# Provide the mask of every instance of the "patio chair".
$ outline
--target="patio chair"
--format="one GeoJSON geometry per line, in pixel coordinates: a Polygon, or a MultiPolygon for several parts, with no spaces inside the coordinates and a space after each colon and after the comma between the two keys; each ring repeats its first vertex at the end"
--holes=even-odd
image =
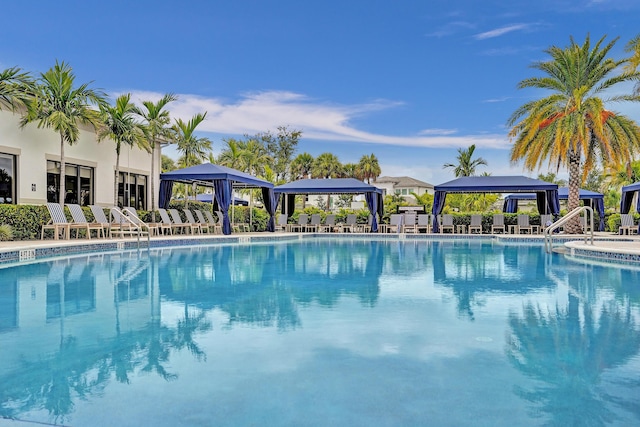
{"type": "Polygon", "coordinates": [[[168,213],[169,213],[174,224],[183,225],[185,230],[189,230],[190,234],[195,234],[196,232],[201,233],[200,225],[196,223],[186,222],[183,221],[178,210],[176,209],[168,209],[168,213]]]}
{"type": "Polygon", "coordinates": [[[308,223],[309,215],[307,214],[299,214],[298,221],[297,223],[292,224],[288,224],[289,228],[289,231],[294,232],[298,231],[299,232],[304,232],[308,223]]]}
{"type": "Polygon", "coordinates": [[[194,209],[195,214],[197,219],[201,226],[202,230],[210,234],[216,234],[218,231],[218,227],[214,220],[210,222],[205,218],[201,210],[197,209],[194,209]]]}
{"type": "Polygon", "coordinates": [[[442,217],[442,222],[440,226],[440,233],[444,233],[446,230],[450,230],[453,235],[454,231],[454,226],[453,215],[449,214],[443,214],[442,217]]]}
{"type": "Polygon", "coordinates": [[[336,224],[335,225],[336,215],[334,214],[329,214],[325,217],[325,221],[318,227],[318,231],[323,232],[333,232],[335,228],[336,224]]]}
{"type": "Polygon", "coordinates": [[[425,233],[430,233],[431,231],[431,215],[427,214],[418,214],[417,217],[417,223],[415,228],[416,232],[417,233],[421,233],[423,229],[425,233]]]}
{"type": "Polygon", "coordinates": [[[621,224],[619,228],[619,234],[624,234],[629,235],[634,234],[638,234],[638,226],[634,224],[634,219],[632,214],[621,214],[620,219],[621,217],[621,224]]]}
{"type": "MultiPolygon", "coordinates": [[[[199,222],[195,219],[191,210],[187,209],[183,209],[183,211],[187,220],[187,223],[191,224],[194,230],[197,230],[199,234],[203,234],[203,224],[199,222]]],[[[205,227],[208,231],[208,227],[205,226],[204,229],[205,227]]]]}
{"type": "Polygon", "coordinates": [[[94,217],[94,222],[98,223],[102,226],[106,233],[106,235],[110,236],[110,232],[111,224],[106,215],[103,208],[99,206],[95,205],[90,205],[89,207],[94,217]]]}
{"type": "Polygon", "coordinates": [[[404,220],[403,214],[391,214],[389,218],[389,224],[381,224],[380,227],[382,233],[398,233],[402,232],[403,222],[403,218],[404,220]]]}
{"type": "Polygon", "coordinates": [[[305,230],[306,231],[312,231],[314,232],[318,231],[319,226],[321,225],[322,219],[320,214],[312,214],[310,220],[310,222],[306,225],[305,230]]]}
{"type": "Polygon", "coordinates": [[[472,214],[471,216],[469,228],[469,234],[473,234],[474,230],[478,232],[480,234],[482,234],[483,230],[482,229],[482,215],[478,214],[472,214]]]}
{"type": "Polygon", "coordinates": [[[43,240],[45,230],[53,230],[54,234],[54,239],[58,240],[61,233],[64,239],[70,239],[70,231],[73,227],[76,231],[76,237],[78,236],[77,231],[81,226],[71,224],[73,223],[68,222],[61,205],[57,203],[47,203],[46,205],[51,218],[49,222],[42,226],[41,235],[41,240],[43,240]]]}
{"type": "Polygon", "coordinates": [[[153,223],[147,223],[138,217],[137,211],[132,207],[124,207],[122,210],[123,214],[127,216],[130,220],[143,229],[150,233],[150,235],[159,235],[161,229],[163,230],[168,229],[171,234],[171,227],[167,225],[160,223],[161,224],[153,223]]]}
{"type": "Polygon", "coordinates": [[[222,233],[223,221],[223,217],[221,212],[217,210],[216,219],[210,211],[206,210],[205,209],[204,214],[206,217],[208,223],[212,223],[216,224],[216,229],[220,232],[218,233],[222,233]]]}
{"type": "Polygon", "coordinates": [[[340,227],[340,231],[343,232],[348,232],[352,233],[357,231],[357,215],[355,214],[348,214],[346,218],[345,223],[340,227]]]}
{"type": "Polygon", "coordinates": [[[110,230],[110,236],[119,235],[123,237],[126,235],[132,236],[145,234],[149,235],[149,231],[142,229],[144,228],[134,222],[117,207],[110,207],[110,213],[112,220],[110,230]]]}
{"type": "Polygon", "coordinates": [[[287,214],[278,214],[276,217],[276,230],[287,231],[288,219],[287,214]]]}
{"type": "Polygon", "coordinates": [[[493,222],[491,228],[491,234],[495,234],[499,231],[504,234],[506,232],[505,230],[504,215],[502,214],[494,214],[493,217],[493,222]]]}
{"type": "Polygon", "coordinates": [[[417,224],[416,222],[417,220],[416,213],[414,212],[408,212],[403,215],[403,221],[402,232],[405,233],[415,233],[417,224]]]}
{"type": "Polygon", "coordinates": [[[540,232],[542,233],[547,228],[553,224],[553,216],[550,214],[541,214],[540,217],[540,232]]]}
{"type": "Polygon", "coordinates": [[[163,208],[159,208],[158,211],[160,215],[162,223],[166,225],[170,226],[172,231],[177,231],[182,233],[186,233],[186,230],[190,230],[187,224],[181,223],[175,223],[171,218],[167,210],[163,208]]]}
{"type": "Polygon", "coordinates": [[[517,226],[518,234],[522,234],[522,232],[527,232],[531,235],[533,231],[533,227],[530,225],[529,216],[530,215],[525,214],[519,214],[517,217],[517,226]]]}
{"type": "MultiPolygon", "coordinates": [[[[74,224],[83,224],[86,231],[87,238],[91,240],[91,232],[96,230],[96,238],[104,238],[106,235],[104,226],[102,224],[95,222],[89,222],[86,218],[82,209],[80,205],[76,204],[66,204],[73,218],[74,224]]],[[[82,227],[78,227],[79,230],[82,227]]]]}

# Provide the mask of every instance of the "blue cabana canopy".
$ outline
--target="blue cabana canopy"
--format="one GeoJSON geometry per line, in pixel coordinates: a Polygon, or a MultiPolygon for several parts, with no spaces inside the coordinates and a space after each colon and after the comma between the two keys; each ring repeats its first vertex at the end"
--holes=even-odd
{"type": "MultiPolygon", "coordinates": [[[[620,208],[620,212],[624,214],[629,213],[635,193],[640,191],[640,182],[636,182],[627,186],[622,187],[621,202],[620,208]]],[[[638,197],[636,212],[640,212],[640,197],[638,197]]],[[[640,223],[638,229],[640,232],[640,223]]]]}
{"type": "MultiPolygon", "coordinates": [[[[196,196],[196,200],[200,202],[209,203],[213,203],[214,199],[214,195],[212,194],[199,194],[196,196]]],[[[232,204],[238,206],[248,206],[249,202],[243,199],[236,197],[234,197],[232,204]]]]}
{"type": "Polygon", "coordinates": [[[382,190],[376,187],[353,178],[339,178],[337,179],[305,179],[295,181],[275,187],[274,192],[277,198],[281,194],[286,194],[293,197],[297,194],[364,194],[370,212],[373,218],[371,226],[372,231],[377,232],[378,228],[376,213],[382,218],[383,212],[382,190]]]}
{"type": "Polygon", "coordinates": [[[160,174],[159,206],[163,208],[168,206],[171,196],[174,181],[189,184],[193,183],[214,188],[215,197],[223,217],[223,234],[231,234],[231,226],[228,214],[228,209],[231,203],[233,188],[262,188],[264,205],[270,216],[267,226],[268,231],[275,231],[275,205],[272,206],[273,194],[273,184],[243,172],[220,165],[206,163],[203,164],[160,174]]]}
{"type": "MultiPolygon", "coordinates": [[[[579,192],[579,199],[584,201],[584,203],[589,205],[596,210],[600,219],[599,224],[599,230],[604,232],[604,195],[601,193],[580,189],[579,192]]],[[[513,194],[507,195],[504,202],[503,211],[507,213],[515,213],[518,209],[518,200],[536,200],[536,194],[532,193],[517,193],[513,194]]],[[[558,190],[558,196],[560,200],[568,200],[568,195],[569,191],[568,187],[560,187],[558,190]]]]}
{"type": "Polygon", "coordinates": [[[523,192],[527,193],[535,192],[539,207],[546,211],[545,204],[550,212],[556,217],[559,213],[558,185],[539,180],[523,176],[473,176],[469,177],[463,177],[438,185],[434,187],[435,192],[432,213],[434,217],[433,224],[433,228],[434,232],[439,232],[439,227],[437,217],[442,211],[444,206],[447,193],[518,193],[523,192]]]}

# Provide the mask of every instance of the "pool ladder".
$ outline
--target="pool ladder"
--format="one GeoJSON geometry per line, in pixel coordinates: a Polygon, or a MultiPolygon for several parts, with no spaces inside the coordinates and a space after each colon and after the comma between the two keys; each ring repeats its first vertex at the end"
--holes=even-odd
{"type": "Polygon", "coordinates": [[[585,233],[584,238],[586,244],[590,239],[590,244],[594,245],[594,218],[593,209],[588,206],[583,206],[574,209],[566,215],[548,227],[544,229],[544,240],[545,250],[548,254],[552,252],[553,238],[553,232],[561,227],[575,217],[580,215],[582,212],[586,212],[586,216],[589,226],[590,234],[585,233]]]}

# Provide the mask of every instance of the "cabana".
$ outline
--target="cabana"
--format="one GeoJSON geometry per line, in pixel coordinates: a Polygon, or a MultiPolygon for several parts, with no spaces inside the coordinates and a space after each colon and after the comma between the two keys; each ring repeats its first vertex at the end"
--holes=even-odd
{"type": "MultiPolygon", "coordinates": [[[[593,208],[597,212],[600,219],[599,224],[599,231],[604,231],[604,195],[601,193],[580,189],[579,192],[579,199],[583,201],[584,204],[593,208]]],[[[503,207],[503,211],[507,213],[515,213],[518,209],[518,200],[536,200],[536,195],[532,193],[518,193],[506,196],[503,207]]],[[[569,191],[568,187],[560,187],[558,190],[558,194],[559,200],[568,200],[568,195],[569,191]]],[[[548,211],[542,211],[539,213],[548,213],[548,211]]]]}
{"type": "Polygon", "coordinates": [[[548,206],[548,211],[555,216],[559,215],[559,210],[558,185],[539,180],[523,176],[472,176],[470,177],[463,177],[435,186],[434,202],[432,210],[433,218],[433,228],[434,232],[439,232],[439,225],[436,217],[442,212],[447,193],[535,193],[539,211],[546,211],[548,206]]]}
{"type": "Polygon", "coordinates": [[[337,179],[305,179],[292,182],[275,187],[274,191],[277,200],[281,194],[286,194],[288,197],[284,205],[287,211],[287,216],[291,216],[295,207],[294,199],[296,194],[325,194],[329,195],[334,194],[364,194],[368,208],[373,218],[371,228],[372,232],[377,232],[378,228],[378,222],[376,218],[376,213],[382,218],[384,210],[382,190],[376,187],[353,178],[339,178],[337,179]]]}
{"type": "Polygon", "coordinates": [[[213,187],[216,200],[223,217],[223,224],[222,228],[223,234],[231,234],[231,228],[228,211],[232,198],[233,188],[261,188],[265,208],[270,216],[267,226],[268,231],[275,231],[275,212],[277,201],[273,192],[273,184],[237,170],[220,165],[207,163],[160,174],[159,206],[163,209],[167,207],[170,201],[174,182],[213,187]]]}
{"type": "MultiPolygon", "coordinates": [[[[640,182],[636,182],[627,186],[623,186],[622,189],[620,209],[621,214],[626,214],[630,212],[633,199],[634,195],[640,191],[640,182]]],[[[637,198],[636,212],[640,212],[640,197],[637,198]]],[[[640,223],[638,229],[640,233],[640,223]]]]}

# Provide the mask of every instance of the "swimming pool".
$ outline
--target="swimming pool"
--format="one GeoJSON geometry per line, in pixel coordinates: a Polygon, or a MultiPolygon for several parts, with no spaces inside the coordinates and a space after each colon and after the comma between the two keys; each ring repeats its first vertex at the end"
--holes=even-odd
{"type": "Polygon", "coordinates": [[[407,425],[637,425],[640,421],[640,269],[580,263],[545,254],[541,245],[502,244],[483,240],[388,241],[367,238],[346,240],[312,239],[291,242],[183,248],[72,257],[0,269],[0,417],[63,425],[173,426],[246,425],[376,426],[407,425]]]}

